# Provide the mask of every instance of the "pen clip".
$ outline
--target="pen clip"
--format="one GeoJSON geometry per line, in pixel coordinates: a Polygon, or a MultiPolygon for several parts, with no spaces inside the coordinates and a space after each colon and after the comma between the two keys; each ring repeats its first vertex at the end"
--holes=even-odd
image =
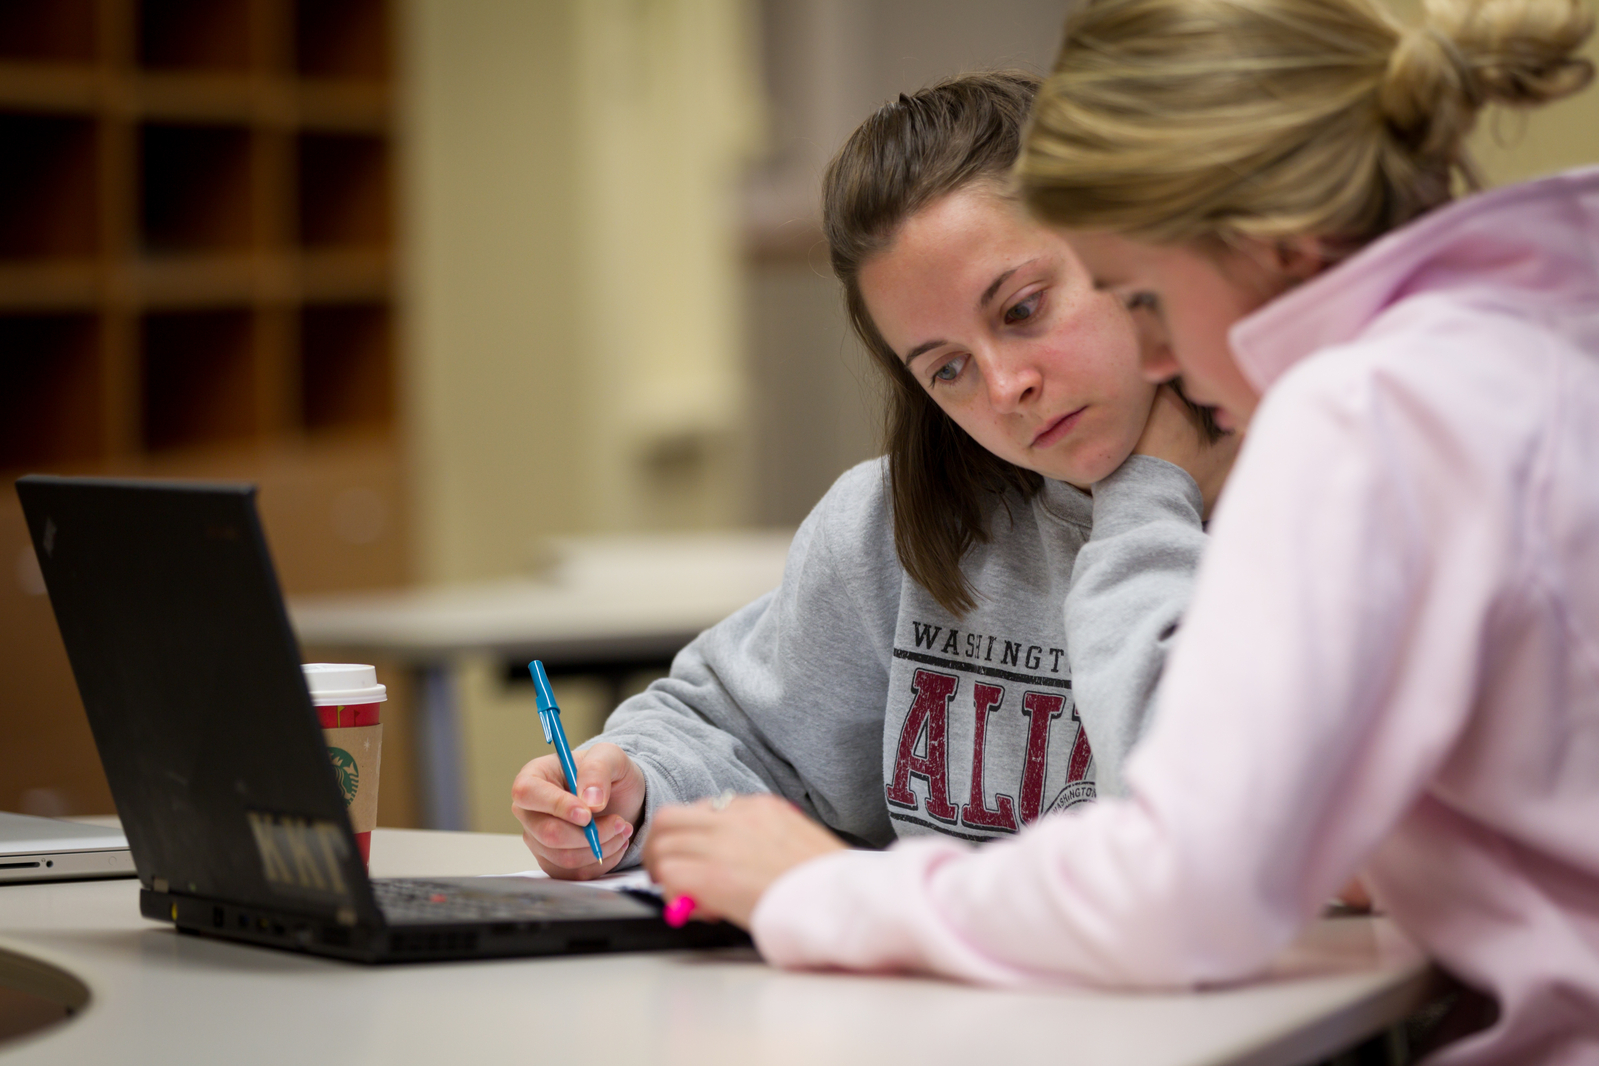
{"type": "Polygon", "coordinates": [[[554,745],[554,731],[557,727],[555,723],[549,716],[560,713],[541,661],[533,660],[527,665],[535,687],[537,709],[544,735],[547,744],[554,745]]]}

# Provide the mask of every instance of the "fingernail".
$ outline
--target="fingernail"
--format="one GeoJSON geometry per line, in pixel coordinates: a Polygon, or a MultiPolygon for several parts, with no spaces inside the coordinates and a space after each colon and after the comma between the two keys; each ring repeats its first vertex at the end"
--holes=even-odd
{"type": "Polygon", "coordinates": [[[624,837],[631,837],[635,828],[624,820],[621,832],[624,837]]]}
{"type": "Polygon", "coordinates": [[[602,803],[602,794],[600,789],[596,787],[590,787],[584,791],[583,797],[584,802],[592,806],[596,806],[602,803]]]}
{"type": "Polygon", "coordinates": [[[587,807],[579,807],[574,809],[572,819],[578,826],[587,825],[592,818],[592,814],[587,807]]]}

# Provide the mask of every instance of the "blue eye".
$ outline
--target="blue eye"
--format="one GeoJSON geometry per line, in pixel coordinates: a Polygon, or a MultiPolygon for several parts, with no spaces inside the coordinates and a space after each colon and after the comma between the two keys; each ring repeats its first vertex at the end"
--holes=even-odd
{"type": "Polygon", "coordinates": [[[966,360],[966,356],[959,356],[944,363],[931,375],[932,381],[951,382],[958,378],[966,360]]]}
{"type": "Polygon", "coordinates": [[[1006,310],[1003,317],[1005,324],[1009,325],[1024,322],[1033,317],[1037,310],[1037,305],[1043,293],[1039,292],[1006,310]]]}

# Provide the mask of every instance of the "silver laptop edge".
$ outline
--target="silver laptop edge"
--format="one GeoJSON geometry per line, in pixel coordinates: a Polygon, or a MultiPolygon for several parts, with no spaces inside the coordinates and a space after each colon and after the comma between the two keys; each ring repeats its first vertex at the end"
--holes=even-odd
{"type": "Polygon", "coordinates": [[[130,877],[135,875],[135,865],[125,837],[119,830],[54,819],[0,812],[0,883],[130,877]]]}

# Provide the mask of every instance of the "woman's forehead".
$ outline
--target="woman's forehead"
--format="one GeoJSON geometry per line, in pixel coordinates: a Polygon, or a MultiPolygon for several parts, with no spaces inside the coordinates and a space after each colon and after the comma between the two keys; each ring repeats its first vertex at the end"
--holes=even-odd
{"type": "Polygon", "coordinates": [[[1044,256],[1053,259],[1071,256],[1068,245],[1056,234],[1029,218],[1015,202],[968,188],[931,202],[906,220],[892,243],[862,266],[861,279],[866,288],[896,280],[946,288],[986,287],[997,270],[1007,269],[1044,256]]]}
{"type": "Polygon", "coordinates": [[[998,252],[1009,246],[1052,241],[1051,232],[1030,217],[1019,203],[998,193],[987,186],[979,184],[962,188],[929,203],[908,218],[901,228],[901,239],[909,238],[927,250],[936,250],[940,245],[963,246],[967,250],[976,247],[998,252]]]}

